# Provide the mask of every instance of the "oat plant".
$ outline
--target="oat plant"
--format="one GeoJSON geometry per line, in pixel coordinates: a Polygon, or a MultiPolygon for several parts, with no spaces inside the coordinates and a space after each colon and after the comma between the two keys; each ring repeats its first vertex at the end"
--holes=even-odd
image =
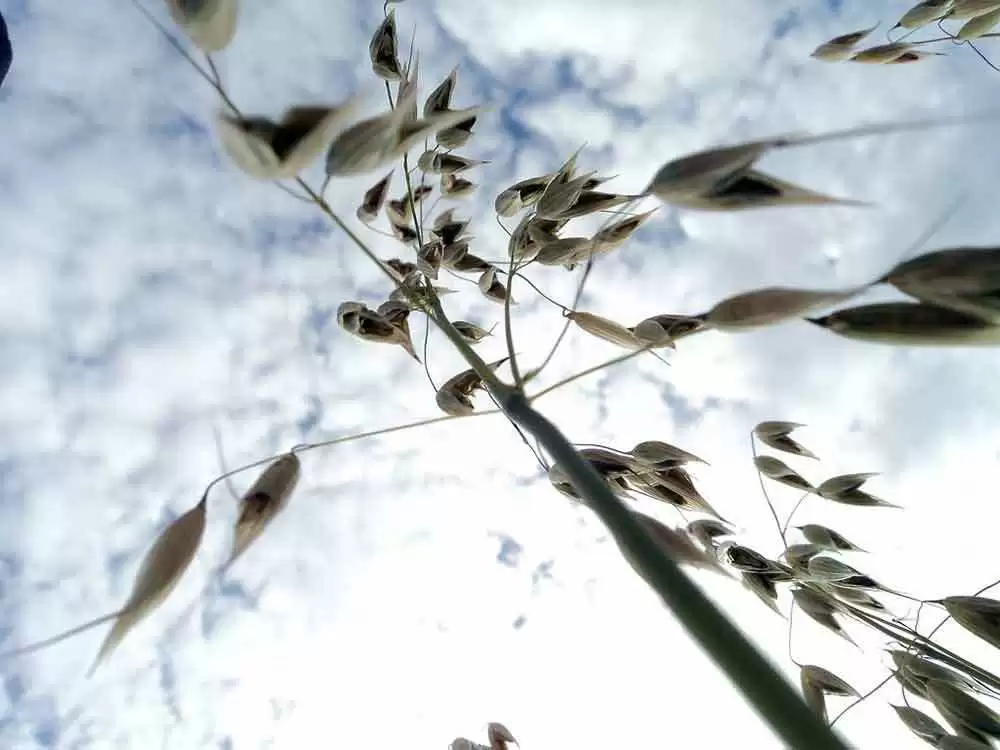
{"type": "MultiPolygon", "coordinates": [[[[222,576],[257,546],[278,514],[298,512],[294,502],[295,488],[307,480],[298,457],[307,452],[451,420],[508,419],[532,448],[554,491],[551,501],[573,503],[591,511],[605,525],[624,557],[742,693],[787,748],[842,750],[847,746],[831,726],[861,700],[877,699],[893,683],[902,704],[887,702],[904,727],[936,748],[986,748],[1000,736],[1000,716],[989,706],[1000,698],[1000,678],[934,639],[904,613],[904,607],[937,608],[967,631],[1000,648],[1000,600],[963,594],[927,601],[865,573],[865,551],[840,530],[804,521],[810,506],[838,503],[894,514],[899,506],[878,494],[872,466],[839,476],[823,470],[822,459],[809,448],[807,426],[776,417],[753,427],[747,459],[758,469],[761,497],[772,511],[776,535],[771,550],[742,543],[738,532],[698,489],[694,474],[707,460],[654,435],[632,446],[573,445],[539,409],[547,395],[638,357],[682,357],[686,339],[709,332],[731,335],[800,318],[816,326],[815,336],[838,335],[876,344],[945,346],[1000,344],[1000,247],[944,248],[915,256],[925,237],[883,275],[852,288],[809,289],[780,286],[752,289],[726,298],[704,311],[663,310],[637,321],[618,321],[578,307],[585,285],[600,272],[600,259],[618,250],[666,205],[702,212],[823,210],[825,206],[863,207],[867,202],[856,196],[829,196],[764,171],[759,164],[771,152],[815,143],[985,122],[996,116],[878,124],[832,133],[781,135],[675,157],[654,169],[644,188],[613,187],[614,178],[589,169],[584,147],[543,174],[527,175],[490,197],[499,222],[508,230],[507,248],[476,242],[469,219],[452,205],[479,191],[477,173],[489,165],[475,151],[477,122],[490,115],[490,107],[455,105],[460,87],[458,66],[440,82],[419,80],[419,50],[404,52],[399,34],[396,4],[384,5],[384,18],[370,37],[371,90],[385,94],[381,113],[363,118],[360,111],[365,90],[338,101],[283,103],[278,117],[243,111],[228,93],[217,61],[239,29],[239,0],[167,1],[165,8],[136,7],[220,97],[214,118],[218,146],[247,179],[272,182],[279,189],[313,206],[342,232],[354,251],[366,257],[384,276],[383,302],[370,307],[365,301],[340,300],[336,319],[343,332],[371,346],[371,356],[400,357],[410,363],[413,378],[426,378],[441,416],[311,444],[243,466],[211,480],[198,504],[164,529],[137,573],[131,596],[120,609],[46,640],[6,652],[5,659],[55,644],[80,632],[114,621],[93,667],[110,657],[132,629],[170,594],[200,547],[207,504],[219,484],[238,472],[259,471],[256,482],[238,499],[238,515],[228,556],[215,575],[222,576]],[[776,615],[775,626],[788,630],[790,657],[800,669],[796,690],[700,588],[691,572],[709,572],[748,590],[776,615]],[[834,666],[795,661],[790,652],[794,628],[823,628],[856,645],[855,634],[877,635],[883,641],[887,677],[880,685],[859,686],[834,666]],[[517,296],[539,295],[563,322],[562,332],[542,361],[527,361],[514,346],[517,296]],[[537,386],[571,329],[598,338],[622,351],[611,359],[547,386],[537,386]],[[431,329],[461,355],[467,366],[437,385],[425,369],[431,329]],[[479,294],[496,305],[494,320],[458,320],[447,314],[453,294],[479,294]],[[531,275],[545,273],[576,273],[577,298],[566,306],[546,295],[531,275]],[[370,177],[369,186],[351,207],[332,205],[325,196],[331,182],[347,176],[370,177]],[[900,302],[857,304],[856,299],[875,286],[891,286],[905,296],[900,302]],[[376,255],[366,238],[382,233],[398,243],[398,255],[392,259],[376,255]],[[683,520],[675,527],[658,520],[651,511],[670,506],[683,520]],[[799,498],[782,517],[771,496],[781,492],[799,498]],[[503,349],[502,356],[480,357],[479,348],[503,349]],[[413,337],[416,322],[425,335],[419,348],[413,337]],[[322,167],[319,183],[306,175],[322,167]]],[[[906,15],[898,26],[910,32],[930,23],[969,21],[948,37],[967,42],[989,36],[1000,3],[925,2],[906,15]]],[[[931,54],[923,49],[935,41],[903,41],[856,50],[875,28],[861,30],[824,43],[813,56],[825,60],[909,63],[931,54]]],[[[451,747],[502,750],[517,745],[514,735],[502,723],[487,726],[487,744],[456,738],[451,747]]]]}

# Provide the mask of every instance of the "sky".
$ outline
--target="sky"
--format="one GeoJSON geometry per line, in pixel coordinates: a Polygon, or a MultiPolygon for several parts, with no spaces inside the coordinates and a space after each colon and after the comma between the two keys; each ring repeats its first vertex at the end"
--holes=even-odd
{"type": "MultiPolygon", "coordinates": [[[[426,375],[401,349],[359,341],[337,327],[336,308],[347,299],[378,305],[391,291],[383,277],[315,208],[238,172],[221,151],[211,122],[220,106],[212,91],[127,0],[6,0],[15,60],[0,92],[0,227],[0,651],[46,637],[121,606],[144,554],[165,524],[192,506],[221,470],[212,430],[219,432],[231,468],[310,443],[439,416],[426,375]]],[[[125,748],[444,748],[458,735],[484,742],[487,722],[502,721],[528,750],[635,746],[778,748],[779,742],[625,563],[597,519],[555,491],[509,423],[487,415],[303,453],[303,476],[288,508],[220,584],[206,586],[228,550],[237,505],[223,485],[212,493],[203,547],[178,588],[89,680],[84,676],[105,634],[103,627],[0,667],[0,746],[19,750],[125,748]]],[[[477,255],[502,258],[507,241],[492,212],[493,196],[514,181],[554,170],[582,144],[581,168],[618,176],[607,187],[636,193],[667,160],[714,145],[791,132],[828,132],[863,124],[990,112],[1000,77],[968,48],[906,66],[827,65],[808,56],[820,42],[880,22],[877,38],[909,7],[899,2],[572,0],[407,0],[395,6],[404,49],[415,34],[423,97],[458,64],[455,106],[488,105],[464,154],[490,163],[473,171],[477,194],[446,205],[469,219],[477,255]]],[[[799,518],[833,526],[871,552],[850,561],[894,588],[925,598],[970,593],[998,576],[988,532],[997,524],[997,353],[990,349],[899,348],[847,341],[803,322],[739,334],[709,333],[681,341],[664,363],[647,356],[581,380],[537,402],[573,441],[627,449],[642,439],[667,440],[708,460],[691,471],[707,500],[745,532],[740,540],[775,557],[781,550],[750,459],[749,431],[764,418],[802,422],[797,437],[823,460],[786,460],[813,481],[844,472],[879,471],[869,489],[906,509],[856,509],[809,500],[799,518]]],[[[874,202],[871,208],[774,209],[723,215],[661,207],[630,242],[597,263],[580,308],[630,324],[656,313],[700,313],[730,294],[765,286],[844,287],[871,279],[895,264],[959,197],[961,203],[925,249],[996,242],[994,181],[1000,161],[993,123],[820,144],[767,157],[767,171],[821,191],[874,202]]],[[[362,92],[370,115],[385,107],[366,50],[383,12],[380,2],[244,0],[236,39],[218,60],[228,89],[243,110],[276,118],[291,105],[338,102],[362,92]]],[[[879,643],[849,624],[862,652],[797,617],[792,642],[795,658],[828,667],[865,691],[885,675],[879,643]]],[[[698,573],[695,578],[792,680],[785,622],[732,582],[698,573]]],[[[888,707],[900,694],[890,686],[837,724],[856,747],[919,748],[888,707]]],[[[522,362],[542,360],[564,319],[523,282],[514,284],[513,331],[522,362]]],[[[620,352],[573,329],[543,379],[549,384],[620,352]]],[[[461,280],[448,278],[447,313],[491,327],[503,310],[461,280]]],[[[383,173],[333,181],[326,198],[352,224],[360,196],[383,173]]],[[[438,332],[431,332],[427,367],[438,384],[465,367],[438,332]]],[[[571,301],[578,277],[559,268],[534,268],[527,275],[557,301],[571,301]]],[[[941,637],[996,672],[1000,659],[951,624],[941,637]]],[[[393,239],[363,234],[380,257],[408,256],[393,239]]],[[[786,514],[797,493],[769,486],[771,500],[786,514]]],[[[479,345],[487,360],[504,356],[502,336],[479,345]]],[[[678,515],[643,503],[641,508],[674,525],[678,515]]],[[[233,477],[237,494],[254,481],[252,470],[233,477]]],[[[145,0],[151,11],[167,23],[166,4],[145,0]]]]}

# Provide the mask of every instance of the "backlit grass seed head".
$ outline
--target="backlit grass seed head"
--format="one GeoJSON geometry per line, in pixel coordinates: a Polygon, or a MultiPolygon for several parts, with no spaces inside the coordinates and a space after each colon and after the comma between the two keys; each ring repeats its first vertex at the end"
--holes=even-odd
{"type": "Polygon", "coordinates": [[[476,185],[470,181],[452,174],[445,174],[441,176],[440,186],[442,195],[455,199],[467,197],[474,192],[476,185]]]}
{"type": "Polygon", "coordinates": [[[684,337],[697,333],[706,329],[706,323],[703,316],[692,316],[665,314],[661,314],[646,319],[632,327],[631,331],[641,339],[646,340],[653,336],[656,329],[664,331],[670,338],[672,342],[684,337]]]}
{"type": "Polygon", "coordinates": [[[478,343],[488,336],[492,335],[492,330],[487,330],[475,324],[461,320],[453,321],[452,325],[457,329],[467,343],[474,344],[478,343]]]}
{"type": "Polygon", "coordinates": [[[891,705],[900,719],[909,730],[918,737],[935,746],[948,732],[942,725],[925,713],[909,706],[903,706],[891,705]]]}
{"type": "MultiPolygon", "coordinates": [[[[505,304],[508,300],[508,292],[507,288],[497,277],[497,272],[495,268],[491,267],[482,274],[477,283],[480,290],[485,297],[490,300],[499,304],[505,304]]],[[[517,304],[515,300],[511,298],[508,303],[512,305],[517,304]]]]}
{"type": "Polygon", "coordinates": [[[118,614],[111,629],[102,644],[88,674],[92,675],[99,665],[112,654],[130,631],[164,601],[174,589],[193,560],[203,537],[206,518],[207,495],[196,506],[173,521],[164,529],[145,556],[141,564],[128,599],[118,614]]]}
{"type": "Polygon", "coordinates": [[[264,117],[238,117],[222,112],[215,120],[222,148],[237,167],[254,178],[268,180],[293,178],[315,160],[354,111],[359,99],[352,97],[338,106],[299,106],[287,110],[280,121],[276,123],[264,117]]]}
{"type": "Polygon", "coordinates": [[[702,195],[688,198],[674,198],[669,202],[677,206],[702,211],[736,211],[770,207],[819,206],[868,207],[868,202],[826,195],[777,178],[759,171],[750,169],[736,179],[702,195]]]}
{"type": "Polygon", "coordinates": [[[862,548],[850,541],[838,532],[820,524],[806,524],[797,527],[810,544],[815,545],[820,548],[842,551],[850,551],[865,552],[862,548]]]}
{"type": "MultiPolygon", "coordinates": [[[[407,327],[395,325],[375,311],[360,303],[354,302],[344,302],[338,308],[338,323],[344,330],[361,339],[369,342],[398,345],[402,348],[414,359],[419,362],[419,358],[416,353],[407,327]]],[[[390,299],[390,301],[403,301],[398,299],[390,299]]]]}
{"type": "Polygon", "coordinates": [[[219,52],[226,48],[235,36],[239,14],[239,0],[167,0],[168,11],[172,19],[192,42],[204,53],[219,52]]]}
{"type": "Polygon", "coordinates": [[[910,346],[995,346],[1000,344],[1000,327],[978,316],[933,304],[902,302],[872,303],[871,304],[843,309],[819,318],[806,318],[812,323],[843,337],[863,341],[910,346]]]}
{"type": "Polygon", "coordinates": [[[936,304],[941,304],[938,300],[953,297],[984,295],[993,295],[1000,291],[1000,247],[986,247],[965,246],[944,249],[926,253],[896,265],[879,281],[891,285],[903,293],[920,300],[936,304]]]}
{"type": "Polygon", "coordinates": [[[466,145],[473,135],[472,130],[478,118],[473,116],[458,123],[452,127],[446,128],[437,132],[435,138],[439,147],[447,149],[455,149],[460,148],[466,145]]]}
{"type": "Polygon", "coordinates": [[[824,596],[812,588],[799,586],[792,589],[793,600],[800,610],[816,623],[853,644],[854,641],[835,617],[837,609],[827,596],[824,596]]]}
{"type": "Polygon", "coordinates": [[[433,239],[422,246],[418,252],[417,257],[417,267],[421,273],[433,280],[437,280],[439,270],[442,264],[444,246],[440,239],[433,239]]]}
{"type": "Polygon", "coordinates": [[[987,14],[1000,6],[1000,0],[955,0],[951,8],[946,17],[946,20],[952,21],[972,19],[987,14]]]}
{"type": "Polygon", "coordinates": [[[795,455],[816,459],[819,458],[795,440],[789,436],[794,430],[806,426],[802,424],[782,421],[764,421],[755,426],[754,431],[755,437],[768,447],[795,455]]]}
{"type": "Polygon", "coordinates": [[[398,49],[397,32],[395,20],[395,10],[391,8],[377,29],[369,44],[369,55],[373,71],[378,77],[391,82],[402,81],[403,73],[398,57],[398,49]]]}
{"type": "Polygon", "coordinates": [[[913,50],[912,45],[907,43],[900,42],[873,46],[863,50],[852,55],[850,59],[853,62],[867,64],[883,64],[891,62],[903,55],[913,50]]]}
{"type": "Polygon", "coordinates": [[[490,722],[487,728],[487,737],[490,744],[490,750],[509,750],[509,744],[513,742],[514,746],[519,744],[511,732],[502,724],[498,722],[490,722]]]}
{"type": "Polygon", "coordinates": [[[642,464],[658,469],[666,469],[678,467],[690,462],[708,464],[705,460],[687,451],[666,442],[655,440],[648,440],[637,443],[629,453],[642,464]]]}
{"type": "Polygon", "coordinates": [[[714,551],[716,544],[716,540],[722,537],[734,535],[735,531],[727,524],[713,518],[697,519],[688,523],[686,527],[687,532],[707,551],[714,551]]]}
{"type": "Polygon", "coordinates": [[[1000,649],[1000,601],[980,596],[952,596],[939,600],[953,619],[963,628],[995,647],[1000,649]]]}
{"type": "Polygon", "coordinates": [[[955,735],[945,735],[938,740],[935,746],[938,750],[992,750],[990,745],[970,737],[955,735]]]}
{"type": "MultiPolygon", "coordinates": [[[[635,519],[654,539],[663,551],[679,564],[702,570],[706,570],[725,576],[729,575],[713,556],[694,543],[689,535],[683,529],[673,528],[651,517],[636,511],[630,511],[635,519]]],[[[624,559],[639,573],[640,568],[625,547],[619,543],[618,545],[624,559]]]]}
{"type": "Polygon", "coordinates": [[[772,287],[734,295],[720,302],[703,316],[709,326],[719,330],[730,331],[749,329],[776,324],[799,317],[815,310],[842,302],[860,291],[860,289],[842,290],[813,290],[782,287],[772,287]]]}
{"type": "Polygon", "coordinates": [[[375,221],[385,204],[394,171],[394,169],[365,192],[361,203],[357,210],[357,218],[365,224],[369,224],[375,221]]]}
{"type": "Polygon", "coordinates": [[[445,79],[430,93],[425,101],[423,108],[423,116],[426,118],[436,114],[449,111],[454,90],[457,84],[458,66],[455,66],[445,79]]]}
{"type": "Polygon", "coordinates": [[[326,172],[329,177],[353,176],[376,170],[401,157],[419,142],[440,130],[451,126],[472,114],[480,112],[481,108],[475,107],[465,110],[434,114],[429,118],[413,121],[408,119],[411,100],[416,94],[415,87],[401,103],[392,111],[364,120],[341,132],[334,140],[327,151],[326,172]]]}
{"type": "Polygon", "coordinates": [[[260,537],[283,509],[287,506],[301,475],[301,463],[295,454],[287,454],[277,459],[266,468],[251,487],[240,499],[230,555],[223,567],[227,570],[260,537]]]}
{"type": "Polygon", "coordinates": [[[607,342],[626,349],[633,350],[641,349],[644,345],[637,337],[624,326],[604,317],[591,313],[580,311],[569,311],[565,316],[583,330],[590,334],[607,342]]]}
{"type": "Polygon", "coordinates": [[[853,47],[859,43],[871,33],[877,26],[877,24],[869,28],[837,36],[820,45],[809,55],[816,59],[824,61],[840,61],[849,57],[853,47]]]}
{"type": "Polygon", "coordinates": [[[955,730],[964,734],[966,729],[985,737],[1000,738],[1000,715],[978,700],[951,683],[931,679],[926,682],[927,698],[955,730]]]}
{"type": "Polygon", "coordinates": [[[418,166],[421,170],[434,174],[455,174],[482,165],[490,162],[462,157],[452,153],[444,153],[432,151],[426,151],[418,158],[418,166]]]}
{"type": "MultiPolygon", "coordinates": [[[[481,377],[471,368],[459,373],[448,380],[438,389],[436,397],[437,405],[446,413],[453,416],[467,416],[475,412],[472,397],[477,390],[485,390],[481,377]]],[[[508,356],[489,364],[490,369],[495,370],[508,360],[508,356]]]]}
{"type": "Polygon", "coordinates": [[[754,460],[755,466],[759,472],[770,479],[794,488],[805,491],[813,491],[814,487],[800,475],[779,459],[765,455],[759,455],[754,460]]]}
{"type": "Polygon", "coordinates": [[[766,575],[748,572],[741,572],[740,577],[742,584],[775,613],[783,617],[785,617],[777,605],[778,598],[778,594],[776,586],[773,580],[766,575]]]}
{"type": "Polygon", "coordinates": [[[952,8],[953,0],[926,0],[914,6],[904,14],[893,28],[904,28],[914,30],[944,17],[952,8]]]}

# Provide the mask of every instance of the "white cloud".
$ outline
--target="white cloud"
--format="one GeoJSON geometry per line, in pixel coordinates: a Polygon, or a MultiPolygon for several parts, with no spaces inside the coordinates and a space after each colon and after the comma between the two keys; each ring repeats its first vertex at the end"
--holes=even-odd
{"type": "MultiPolygon", "coordinates": [[[[367,345],[336,328],[335,309],[344,298],[381,302],[387,286],[353,247],[304,204],[243,177],[221,157],[210,132],[213,94],[128,4],[97,0],[88,4],[40,3],[8,17],[17,58],[5,85],[7,117],[0,121],[0,217],[6,240],[0,259],[0,477],[0,648],[40,638],[117,607],[127,594],[138,561],[165,520],[191,506],[217,469],[211,427],[220,426],[231,466],[292,446],[438,415],[422,370],[396,348],[367,345]]],[[[280,747],[337,742],[357,748],[443,747],[458,733],[482,739],[486,721],[501,720],[530,748],[703,741],[770,747],[770,735],[621,560],[598,523],[550,489],[510,424],[487,416],[306,453],[302,485],[289,508],[233,572],[233,580],[171,631],[227,549],[234,510],[223,486],[214,494],[203,553],[164,609],[136,630],[90,683],[82,679],[103,634],[99,630],[13,663],[0,689],[0,744],[10,747],[280,747]],[[516,567],[497,564],[502,536],[521,545],[516,567]]],[[[490,213],[494,192],[513,180],[553,169],[585,141],[581,166],[620,176],[611,187],[637,191],[666,159],[720,142],[799,130],[825,132],[869,122],[984,111],[995,80],[967,49],[911,67],[826,66],[807,58],[817,42],[900,12],[897,4],[850,3],[839,14],[820,4],[717,1],[684,5],[647,2],[413,2],[397,5],[402,39],[416,26],[425,88],[460,63],[457,105],[489,104],[469,153],[493,162],[475,173],[485,191],[464,205],[481,256],[501,258],[507,240],[490,213]]],[[[694,473],[707,498],[771,554],[775,536],[749,461],[748,429],[761,418],[808,422],[802,437],[825,461],[801,469],[810,479],[845,471],[881,471],[871,490],[908,510],[834,508],[811,499],[801,517],[836,525],[874,553],[862,563],[901,589],[934,596],[971,591],[992,576],[989,546],[970,544],[970,529],[990,528],[996,453],[994,354],[988,350],[899,350],[848,342],[803,323],[742,335],[707,334],[682,341],[666,366],[650,358],[618,367],[540,403],[573,440],[625,446],[653,437],[674,441],[712,462],[694,473]]],[[[699,313],[727,294],[767,285],[843,286],[858,283],[892,264],[962,189],[967,202],[931,244],[994,243],[992,182],[1000,155],[985,125],[834,143],[768,156],[767,169],[820,190],[875,201],[876,209],[788,210],[721,216],[662,209],[633,242],[599,263],[583,306],[630,324],[652,313],[699,313]]],[[[382,95],[367,69],[366,47],[379,7],[297,0],[276,7],[247,1],[238,37],[223,61],[224,77],[245,110],[275,116],[297,101],[336,101],[365,86],[374,112],[382,95]]],[[[544,355],[564,320],[521,282],[515,285],[517,349],[528,362],[544,355]]],[[[762,605],[718,580],[703,582],[776,661],[785,658],[785,629],[762,605]]],[[[880,678],[873,649],[866,658],[797,622],[795,655],[824,664],[849,663],[861,686],[880,678]]],[[[875,700],[843,723],[854,741],[918,747],[875,700]]],[[[617,353],[573,329],[546,382],[617,353]]],[[[447,310],[489,326],[502,314],[456,279],[447,310]]],[[[558,301],[571,300],[576,279],[560,269],[539,269],[531,277],[558,301]]],[[[331,185],[329,200],[349,218],[370,177],[331,185]]],[[[429,368],[438,382],[464,367],[433,333],[429,368]]],[[[379,256],[406,255],[391,239],[370,237],[379,256]]],[[[769,487],[776,502],[789,510],[796,494],[769,487]]],[[[504,349],[498,337],[482,345],[487,357],[504,349]]]]}

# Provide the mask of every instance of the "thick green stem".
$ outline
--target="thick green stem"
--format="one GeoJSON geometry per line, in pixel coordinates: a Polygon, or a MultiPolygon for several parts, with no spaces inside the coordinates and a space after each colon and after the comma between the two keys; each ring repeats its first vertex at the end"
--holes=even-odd
{"type": "Polygon", "coordinates": [[[796,750],[848,750],[848,746],[813,712],[775,668],[747,639],[744,635],[681,570],[633,518],[629,509],[618,500],[590,464],[583,459],[555,426],[531,406],[523,394],[509,391],[497,400],[507,415],[535,437],[565,472],[579,493],[636,563],[640,573],[687,630],[700,644],[789,748],[796,750]]]}

